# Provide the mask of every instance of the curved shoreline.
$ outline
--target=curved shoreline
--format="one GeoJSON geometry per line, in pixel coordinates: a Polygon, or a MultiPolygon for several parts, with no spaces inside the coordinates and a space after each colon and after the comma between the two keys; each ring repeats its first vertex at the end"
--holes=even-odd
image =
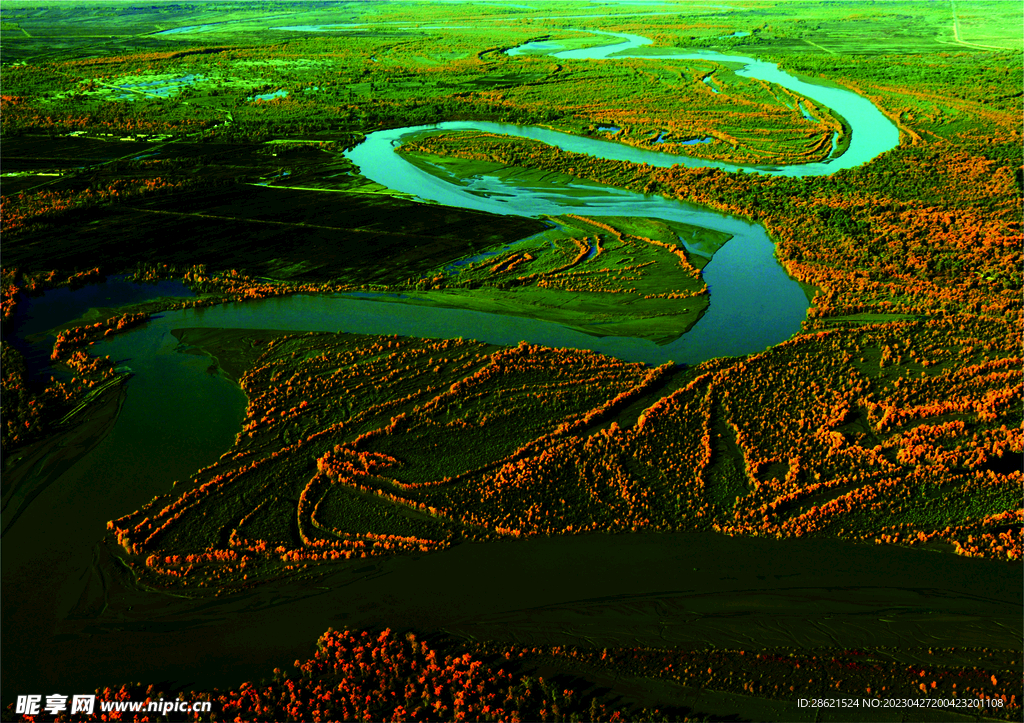
{"type": "MultiPolygon", "coordinates": [[[[453,121],[438,124],[411,126],[374,132],[345,154],[366,177],[393,190],[444,205],[496,213],[537,217],[576,213],[603,218],[621,216],[654,218],[705,228],[733,236],[717,251],[702,272],[710,293],[710,305],[699,320],[675,341],[661,347],[634,337],[576,338],[567,327],[560,339],[538,329],[538,336],[524,337],[530,343],[586,349],[628,360],[657,364],[671,361],[692,364],[712,358],[758,353],[793,336],[805,318],[809,302],[800,284],[788,276],[775,255],[775,246],[762,225],[687,202],[595,184],[573,186],[575,195],[564,202],[549,189],[518,185],[486,175],[472,177],[471,182],[430,173],[394,150],[404,139],[432,131],[472,131],[528,138],[574,152],[582,152],[609,159],[672,166],[679,156],[640,149],[610,141],[581,137],[543,128],[481,121],[453,121]]],[[[490,343],[510,343],[502,338],[464,334],[490,343]]],[[[370,329],[360,328],[361,333],[373,333],[370,329]]]]}
{"type": "MultiPolygon", "coordinates": [[[[627,42],[581,49],[555,52],[545,49],[542,54],[562,60],[702,60],[720,63],[738,63],[744,66],[734,72],[738,75],[773,83],[811,99],[827,108],[839,122],[849,126],[849,143],[841,154],[821,162],[783,166],[745,166],[678,155],[676,163],[692,168],[707,167],[731,171],[743,171],[791,177],[822,176],[863,165],[879,155],[898,146],[900,141],[900,130],[870,101],[851,91],[804,80],[780,70],[777,64],[750,57],[707,51],[658,54],[628,54],[630,50],[654,44],[652,40],[639,35],[602,31],[582,30],[589,33],[622,38],[627,42]]],[[[520,55],[518,51],[532,44],[527,43],[507,51],[509,55],[520,55]]]]}
{"type": "Polygon", "coordinates": [[[175,597],[135,588],[110,557],[110,548],[99,548],[91,569],[109,568],[103,590],[90,589],[59,627],[66,641],[32,638],[34,632],[7,628],[4,638],[14,644],[32,639],[47,667],[35,677],[16,669],[5,673],[5,682],[15,686],[71,686],[87,690],[134,678],[140,668],[178,688],[207,689],[267,678],[274,667],[304,654],[327,625],[357,629],[380,628],[544,644],[614,646],[633,640],[650,646],[708,647],[868,645],[898,647],[998,646],[1008,635],[1020,635],[1020,571],[1017,565],[893,547],[882,548],[839,540],[736,538],[710,533],[596,534],[460,545],[437,553],[365,559],[330,571],[313,586],[289,578],[221,599],[175,597]],[[466,589],[465,580],[489,565],[507,574],[481,577],[466,589]],[[111,606],[104,614],[88,605],[99,597],[111,606]],[[680,621],[666,626],[666,610],[680,621]],[[505,579],[528,581],[510,587],[505,579]]]}

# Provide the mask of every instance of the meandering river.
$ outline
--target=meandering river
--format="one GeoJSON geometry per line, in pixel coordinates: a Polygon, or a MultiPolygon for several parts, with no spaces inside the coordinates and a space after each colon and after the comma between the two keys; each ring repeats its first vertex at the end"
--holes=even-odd
{"type": "MultiPolygon", "coordinates": [[[[428,130],[474,129],[523,135],[570,150],[645,163],[726,166],[537,129],[482,123],[452,123],[376,132],[348,155],[370,179],[429,201],[488,211],[536,216],[571,212],[594,216],[649,216],[711,228],[733,235],[705,269],[712,306],[691,332],[664,348],[639,339],[599,338],[536,320],[351,297],[291,297],[164,314],[137,330],[97,344],[93,349],[133,368],[123,407],[109,434],[43,489],[4,532],[4,694],[81,694],[95,687],[141,679],[202,688],[258,678],[310,650],[314,638],[328,626],[388,625],[539,641],[701,645],[758,644],[858,644],[989,645],[1020,625],[1018,570],[1005,565],[901,550],[878,551],[831,541],[779,542],[698,536],[602,537],[528,541],[522,544],[468,546],[434,555],[371,562],[357,569],[346,568],[324,590],[286,583],[224,601],[198,603],[132,591],[119,584],[101,540],[106,520],[130,512],[227,449],[242,419],[244,396],[228,380],[206,374],[207,360],[178,353],[170,329],[191,326],[317,330],[477,338],[502,344],[520,341],[587,348],[631,360],[693,362],[713,356],[757,352],[792,335],[806,313],[806,297],[777,264],[770,239],[759,225],[676,201],[592,186],[567,198],[487,177],[453,180],[423,172],[392,151],[395,143],[428,130]],[[519,585],[481,586],[468,598],[460,582],[497,558],[519,585]],[[622,598],[641,612],[597,625],[602,604],[622,598]],[[724,600],[739,607],[742,595],[750,618],[726,625],[718,615],[724,600]],[[687,621],[667,633],[660,612],[667,605],[687,621]],[[877,611],[898,597],[900,610],[879,624],[877,611]],[[782,568],[793,582],[779,582],[782,568]]],[[[755,171],[810,176],[855,166],[898,144],[898,133],[878,110],[850,92],[805,84],[758,60],[699,54],[699,58],[746,64],[740,72],[777,82],[841,113],[853,131],[848,151],[826,163],[755,171]]],[[[613,58],[644,43],[622,34],[623,44],[556,55],[561,58],[613,58]]]]}
{"type": "Polygon", "coordinates": [[[652,44],[650,39],[632,34],[588,30],[583,32],[618,38],[618,43],[596,47],[556,52],[557,42],[528,43],[508,51],[512,55],[541,52],[560,59],[587,60],[639,59],[680,61],[699,60],[740,66],[736,71],[737,75],[773,83],[806,97],[831,110],[848,123],[849,144],[844,153],[823,162],[788,166],[771,166],[751,167],[692,158],[681,158],[650,152],[651,156],[634,162],[645,162],[655,166],[669,166],[679,164],[689,167],[713,167],[731,171],[746,171],[795,177],[830,175],[838,170],[856,167],[899,145],[899,128],[869,100],[849,90],[806,81],[780,70],[776,64],[745,56],[727,55],[711,51],[689,52],[671,48],[660,49],[656,52],[635,53],[631,52],[652,44]]]}

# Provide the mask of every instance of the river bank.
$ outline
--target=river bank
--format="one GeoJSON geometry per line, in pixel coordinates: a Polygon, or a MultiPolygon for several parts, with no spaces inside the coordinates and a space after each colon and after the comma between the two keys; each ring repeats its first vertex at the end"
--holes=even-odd
{"type": "Polygon", "coordinates": [[[5,674],[5,684],[21,689],[59,686],[84,691],[136,678],[139,670],[177,690],[225,688],[241,680],[265,679],[279,662],[309,655],[312,641],[326,628],[409,630],[532,646],[724,648],[871,648],[877,656],[908,664],[991,665],[982,648],[1003,649],[1008,631],[1020,635],[1020,569],[1005,563],[967,560],[931,552],[858,545],[829,540],[783,541],[731,538],[713,534],[590,536],[460,545],[445,552],[352,562],[324,577],[280,581],[220,600],[190,600],[135,589],[101,547],[89,566],[94,582],[77,584],[51,634],[36,626],[18,630],[5,625],[5,643],[22,648],[35,638],[38,660],[15,662],[5,674]],[[502,570],[500,575],[480,576],[481,569],[502,570]]]}

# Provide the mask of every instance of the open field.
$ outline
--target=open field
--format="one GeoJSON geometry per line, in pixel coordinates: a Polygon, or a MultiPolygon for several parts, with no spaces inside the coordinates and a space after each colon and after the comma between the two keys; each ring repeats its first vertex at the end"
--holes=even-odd
{"type": "MultiPolygon", "coordinates": [[[[301,3],[7,2],[0,9],[2,217],[3,719],[19,719],[17,695],[100,691],[100,699],[192,696],[212,702],[213,713],[160,720],[919,720],[1021,719],[1024,451],[1022,424],[1022,13],[1019,2],[739,2],[717,5],[592,2],[301,3]],[[653,57],[700,49],[770,61],[799,78],[864,97],[898,128],[899,145],[859,166],[817,175],[774,175],[607,160],[520,137],[477,131],[420,131],[396,149],[411,178],[502,201],[499,214],[423,201],[363,176],[347,154],[374,132],[451,120],[513,122],[716,162],[800,168],[843,155],[851,146],[851,120],[782,86],[748,76],[739,60],[653,57]],[[762,228],[771,267],[749,268],[750,318],[782,302],[766,274],[776,270],[803,303],[789,340],[691,364],[643,363],[546,342],[488,343],[456,326],[456,318],[543,322],[584,339],[636,339],[655,348],[696,335],[728,296],[710,275],[735,248],[739,227],[762,228]],[[730,232],[644,216],[643,198],[710,209],[730,232]],[[433,315],[405,336],[365,327],[394,307],[433,315]],[[650,39],[623,58],[556,57],[624,40],[620,32],[650,39]],[[565,200],[559,213],[520,211],[516,191],[565,200]],[[866,700],[854,710],[798,705],[802,698],[866,700]],[[593,201],[598,185],[635,193],[617,206],[593,201]],[[334,326],[327,301],[366,302],[334,326]],[[58,288],[68,298],[66,315],[37,298],[58,288]],[[915,709],[874,710],[885,699],[910,700],[915,709]]],[[[707,334],[742,336],[741,320],[727,317],[707,334]]]]}

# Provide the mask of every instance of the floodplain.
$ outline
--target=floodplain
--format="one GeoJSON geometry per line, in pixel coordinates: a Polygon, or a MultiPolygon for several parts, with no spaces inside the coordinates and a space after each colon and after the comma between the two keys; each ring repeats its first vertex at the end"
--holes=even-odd
{"type": "Polygon", "coordinates": [[[5,719],[27,714],[19,695],[97,691],[100,700],[192,697],[212,701],[214,713],[187,720],[920,720],[1019,720],[1022,666],[1021,200],[1021,9],[1011,2],[899,3],[739,2],[724,6],[595,2],[321,3],[8,3],[1,9],[3,246],[3,702],[5,719]],[[872,106],[872,117],[840,113],[819,98],[844,95],[872,106]],[[799,704],[800,699],[856,699],[857,709],[799,704]],[[359,153],[384,133],[399,137],[376,157],[359,153]],[[757,78],[763,62],[806,85],[757,78]],[[881,145],[861,160],[866,135],[881,145]]]}

